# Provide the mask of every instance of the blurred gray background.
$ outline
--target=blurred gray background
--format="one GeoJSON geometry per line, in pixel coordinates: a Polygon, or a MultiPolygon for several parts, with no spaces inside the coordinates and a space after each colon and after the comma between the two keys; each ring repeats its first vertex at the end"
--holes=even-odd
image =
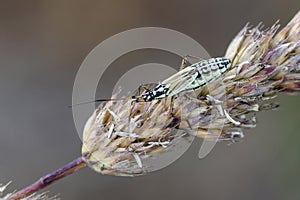
{"type": "MultiPolygon", "coordinates": [[[[154,0],[92,1],[51,0],[31,1],[0,0],[0,7],[0,179],[1,184],[13,180],[10,189],[19,189],[33,182],[41,176],[80,156],[81,143],[74,126],[71,110],[65,106],[71,104],[72,88],[76,73],[82,61],[91,50],[102,41],[111,36],[127,29],[148,26],[163,27],[176,30],[188,35],[201,43],[212,56],[223,55],[228,44],[238,31],[248,22],[255,25],[261,21],[269,27],[279,18],[282,25],[286,24],[300,8],[299,0],[217,0],[158,1],[154,0]]],[[[146,176],[131,178],[117,177],[100,175],[87,168],[46,188],[53,194],[60,194],[62,199],[128,199],[132,200],[143,199],[170,199],[174,200],[195,199],[300,199],[300,151],[299,140],[300,118],[299,97],[281,95],[276,101],[282,103],[279,110],[258,114],[258,128],[246,132],[246,137],[240,142],[229,146],[221,142],[206,159],[199,160],[197,155],[200,143],[200,139],[178,160],[170,166],[146,176]]],[[[159,61],[164,54],[149,52],[134,52],[115,61],[116,77],[120,76],[122,69],[136,64],[137,60],[141,63],[159,61]]],[[[101,85],[101,97],[110,97],[112,85],[117,78],[111,77],[103,80],[107,85],[101,85]]],[[[164,59],[169,58],[169,64],[178,65],[180,58],[165,54],[164,59]]]]}

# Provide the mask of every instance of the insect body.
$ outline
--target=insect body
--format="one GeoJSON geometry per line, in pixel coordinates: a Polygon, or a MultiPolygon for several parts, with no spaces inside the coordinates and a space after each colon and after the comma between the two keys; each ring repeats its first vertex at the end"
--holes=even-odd
{"type": "MultiPolygon", "coordinates": [[[[72,106],[78,105],[95,102],[112,101],[124,100],[133,99],[137,101],[144,102],[149,102],[153,100],[159,100],[168,97],[172,97],[182,92],[194,90],[202,87],[215,80],[221,76],[222,74],[226,72],[230,64],[230,59],[219,57],[221,58],[212,58],[207,60],[203,60],[186,67],[181,65],[180,71],[158,84],[152,89],[147,89],[141,96],[139,91],[137,96],[132,96],[131,98],[109,99],[97,99],[93,101],[76,104],[72,106]]],[[[141,89],[139,87],[138,91],[141,89]]]]}
{"type": "Polygon", "coordinates": [[[229,66],[231,60],[224,58],[211,58],[211,59],[198,62],[184,68],[182,70],[163,81],[159,84],[153,89],[145,92],[140,98],[144,101],[148,102],[154,100],[159,100],[167,97],[171,97],[185,91],[189,91],[197,89],[204,86],[209,83],[218,78],[224,73],[225,73],[229,66]]]}

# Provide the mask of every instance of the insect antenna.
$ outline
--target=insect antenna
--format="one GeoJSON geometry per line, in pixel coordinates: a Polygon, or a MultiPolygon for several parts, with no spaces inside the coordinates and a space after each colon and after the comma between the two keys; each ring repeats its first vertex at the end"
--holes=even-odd
{"type": "Polygon", "coordinates": [[[91,101],[83,102],[75,104],[70,105],[67,107],[71,108],[75,106],[83,105],[86,104],[99,102],[112,101],[121,101],[128,100],[137,99],[137,97],[129,97],[125,98],[111,99],[98,99],[91,101]]]}

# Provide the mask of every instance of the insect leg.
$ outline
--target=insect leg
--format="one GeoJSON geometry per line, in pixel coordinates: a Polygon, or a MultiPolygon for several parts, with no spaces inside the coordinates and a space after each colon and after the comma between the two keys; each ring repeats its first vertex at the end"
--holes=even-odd
{"type": "Polygon", "coordinates": [[[151,90],[150,87],[146,87],[150,84],[142,84],[138,87],[137,91],[137,95],[140,96],[142,94],[142,90],[146,91],[150,91],[151,90]]]}
{"type": "Polygon", "coordinates": [[[205,60],[203,59],[195,56],[187,55],[183,57],[180,68],[178,69],[181,70],[185,68],[186,66],[187,68],[188,60],[187,58],[193,58],[197,60],[205,60]]]}
{"type": "Polygon", "coordinates": [[[171,97],[170,111],[170,114],[173,118],[174,116],[174,112],[173,114],[174,108],[174,96],[171,97]]]}
{"type": "Polygon", "coordinates": [[[183,57],[180,68],[178,69],[181,70],[187,67],[188,59],[188,58],[192,58],[198,61],[204,60],[206,60],[200,57],[189,55],[187,53],[187,55],[183,57]]]}
{"type": "Polygon", "coordinates": [[[158,85],[160,84],[156,83],[148,83],[146,84],[140,84],[140,86],[135,90],[134,95],[135,96],[131,96],[133,97],[131,98],[140,97],[140,95],[142,95],[144,91],[150,91],[158,85]]]}
{"type": "Polygon", "coordinates": [[[181,62],[181,64],[179,68],[179,71],[187,67],[187,62],[188,62],[186,57],[184,57],[181,62]]]}
{"type": "Polygon", "coordinates": [[[128,122],[130,123],[130,119],[133,114],[134,116],[134,109],[136,105],[136,103],[143,102],[145,102],[143,98],[142,99],[142,95],[145,91],[147,91],[145,92],[150,91],[158,85],[160,84],[154,83],[149,83],[145,84],[140,84],[138,88],[135,90],[134,95],[135,96],[131,96],[131,98],[133,101],[132,100],[129,114],[129,118],[128,122]]]}

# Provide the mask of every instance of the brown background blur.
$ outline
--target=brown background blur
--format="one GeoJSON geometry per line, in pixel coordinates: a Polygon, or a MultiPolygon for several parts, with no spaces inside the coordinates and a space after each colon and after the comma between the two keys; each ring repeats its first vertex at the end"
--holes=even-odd
{"type": "MultiPolygon", "coordinates": [[[[235,35],[248,21],[255,25],[261,21],[269,27],[279,18],[282,25],[286,24],[300,8],[299,0],[210,0],[166,1],[144,0],[97,1],[45,0],[28,1],[0,0],[0,171],[0,182],[5,183],[12,179],[11,189],[18,189],[34,181],[40,176],[65,164],[80,155],[81,142],[75,130],[71,110],[65,106],[71,104],[72,88],[76,73],[85,56],[100,42],[113,35],[128,29],[147,26],[165,27],[185,33],[203,45],[212,56],[223,55],[227,45],[235,35]]],[[[200,143],[196,142],[181,158],[167,168],[142,177],[126,178],[100,175],[89,169],[85,169],[47,188],[53,194],[61,193],[62,199],[128,199],[132,200],[165,199],[179,200],[188,199],[300,199],[300,133],[300,118],[299,97],[281,95],[276,101],[282,102],[279,110],[258,114],[258,128],[248,131],[243,141],[229,146],[220,142],[210,155],[203,160],[199,160],[197,155],[200,143]]],[[[101,92],[104,97],[110,95],[110,86],[104,86],[101,92]]],[[[124,63],[131,64],[130,59],[134,60],[138,58],[138,52],[135,56],[128,57],[124,63]]],[[[155,62],[155,54],[149,54],[148,56],[155,62]]],[[[173,63],[179,63],[181,59],[175,59],[173,63]]]]}

